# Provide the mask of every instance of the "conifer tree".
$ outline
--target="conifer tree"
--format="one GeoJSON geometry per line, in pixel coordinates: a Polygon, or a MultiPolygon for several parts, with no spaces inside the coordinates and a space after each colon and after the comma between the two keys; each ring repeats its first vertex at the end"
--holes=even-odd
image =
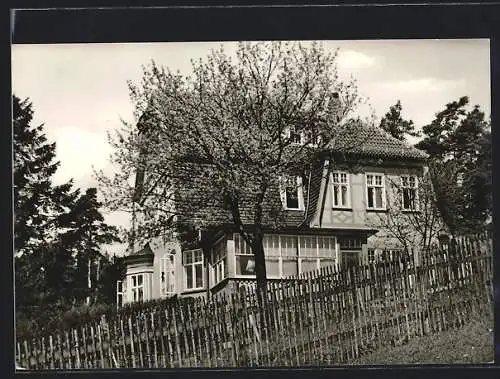
{"type": "Polygon", "coordinates": [[[90,188],[82,195],[79,189],[72,189],[72,180],[62,185],[54,185],[52,179],[59,165],[55,158],[55,143],[49,143],[43,129],[43,125],[33,126],[33,106],[28,99],[22,101],[14,95],[12,99],[13,103],[14,227],[15,280],[16,308],[24,308],[42,304],[73,303],[80,300],[89,294],[87,283],[88,273],[88,261],[92,263],[92,275],[96,276],[96,264],[101,245],[118,240],[116,229],[106,224],[99,209],[101,205],[98,201],[96,188],[90,188]]]}
{"type": "Polygon", "coordinates": [[[485,115],[477,104],[472,110],[466,110],[470,99],[466,96],[462,96],[459,100],[448,103],[445,109],[437,113],[435,118],[430,124],[423,127],[424,138],[415,146],[426,151],[430,156],[430,164],[436,174],[433,178],[433,183],[436,194],[437,204],[445,221],[453,233],[473,233],[482,231],[492,215],[492,159],[490,123],[485,119],[485,115]]]}
{"type": "Polygon", "coordinates": [[[385,115],[382,119],[379,126],[385,131],[391,135],[395,138],[399,140],[404,141],[407,136],[419,137],[420,133],[415,130],[414,124],[412,120],[405,120],[401,117],[402,105],[399,99],[396,104],[390,107],[390,110],[385,115]]]}

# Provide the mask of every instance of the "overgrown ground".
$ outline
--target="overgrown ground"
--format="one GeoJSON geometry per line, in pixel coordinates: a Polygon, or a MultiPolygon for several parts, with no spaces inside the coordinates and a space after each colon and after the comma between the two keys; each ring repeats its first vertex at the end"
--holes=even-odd
{"type": "Polygon", "coordinates": [[[449,330],[436,335],[426,336],[413,338],[405,345],[394,347],[385,347],[362,356],[351,364],[358,365],[387,365],[410,364],[479,364],[492,362],[494,358],[494,346],[493,317],[484,317],[470,322],[459,329],[449,330]]]}

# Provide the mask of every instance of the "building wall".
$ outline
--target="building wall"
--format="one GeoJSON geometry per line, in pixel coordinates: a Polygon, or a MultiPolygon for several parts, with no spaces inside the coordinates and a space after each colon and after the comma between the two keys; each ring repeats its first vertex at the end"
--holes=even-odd
{"type": "MultiPolygon", "coordinates": [[[[322,181],[316,214],[311,223],[311,228],[347,229],[355,231],[370,229],[379,229],[378,233],[368,239],[367,243],[360,248],[360,260],[366,263],[369,249],[396,249],[400,244],[395,238],[391,238],[381,226],[382,222],[387,215],[386,211],[379,211],[367,210],[366,173],[385,174],[385,183],[387,203],[392,203],[396,195],[391,189],[391,182],[400,183],[400,175],[416,175],[421,177],[424,171],[423,167],[408,168],[394,167],[365,167],[363,173],[349,173],[350,199],[350,207],[346,209],[338,209],[333,206],[333,199],[332,186],[329,179],[322,181]],[[326,185],[326,194],[322,218],[320,223],[319,216],[319,208],[321,204],[326,185]]],[[[215,284],[214,279],[214,274],[211,262],[204,261],[204,286],[203,290],[186,291],[184,268],[182,262],[182,248],[177,240],[165,241],[158,239],[150,243],[154,256],[153,266],[150,270],[150,298],[157,298],[162,297],[161,291],[160,260],[167,254],[174,254],[175,278],[175,293],[182,296],[207,296],[207,290],[214,286],[223,288],[225,292],[233,289],[233,280],[227,280],[227,285],[215,284]],[[206,270],[207,265],[211,266],[206,270]]],[[[235,255],[235,246],[234,235],[230,233],[224,237],[227,251],[226,266],[227,278],[236,278],[235,255]]],[[[341,262],[340,248],[337,238],[336,252],[337,263],[341,262]]],[[[142,268],[136,267],[130,267],[126,275],[131,275],[142,268]]]]}
{"type": "Polygon", "coordinates": [[[154,268],[153,275],[153,293],[152,291],[153,298],[157,298],[162,297],[161,290],[161,277],[160,270],[161,268],[160,261],[166,254],[174,254],[175,280],[175,290],[177,293],[181,287],[182,289],[182,275],[179,275],[182,269],[182,262],[181,247],[179,242],[175,240],[164,241],[163,239],[159,238],[152,241],[150,245],[154,253],[154,259],[153,264],[154,268]]]}
{"type": "MultiPolygon", "coordinates": [[[[380,225],[379,217],[384,217],[384,211],[379,211],[367,210],[366,173],[384,174],[387,199],[390,203],[394,198],[395,194],[391,191],[389,186],[390,182],[399,183],[400,175],[416,175],[421,177],[423,173],[423,168],[376,167],[365,167],[363,173],[349,173],[350,195],[350,208],[346,209],[337,208],[333,206],[333,189],[331,184],[328,180],[322,220],[320,225],[319,218],[319,214],[313,220],[311,226],[326,228],[363,228],[367,226],[375,227],[380,225]]],[[[318,207],[321,207],[321,199],[324,192],[321,192],[318,207]]],[[[322,191],[323,191],[325,183],[322,183],[322,191]]]]}

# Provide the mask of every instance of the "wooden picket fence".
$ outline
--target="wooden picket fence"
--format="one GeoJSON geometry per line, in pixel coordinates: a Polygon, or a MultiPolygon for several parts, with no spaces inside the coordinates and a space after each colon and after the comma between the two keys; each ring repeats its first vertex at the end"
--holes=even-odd
{"type": "Polygon", "coordinates": [[[464,238],[454,241],[447,250],[437,249],[423,254],[417,266],[413,260],[400,257],[396,261],[367,265],[343,270],[331,267],[286,280],[268,282],[259,307],[255,283],[241,283],[239,290],[229,295],[217,295],[208,300],[202,298],[186,302],[169,302],[130,314],[117,314],[115,318],[92,323],[34,340],[16,342],[17,364],[28,369],[155,368],[188,367],[262,367],[348,364],[364,353],[383,346],[403,344],[416,336],[427,335],[462,326],[471,318],[486,314],[492,318],[492,240],[482,238],[464,238]]]}

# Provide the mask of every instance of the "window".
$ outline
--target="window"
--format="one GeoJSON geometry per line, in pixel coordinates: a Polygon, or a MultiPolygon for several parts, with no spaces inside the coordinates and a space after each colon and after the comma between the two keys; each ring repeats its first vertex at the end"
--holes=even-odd
{"type": "Polygon", "coordinates": [[[401,176],[402,203],[403,210],[418,210],[418,189],[417,178],[414,176],[401,176]]]}
{"type": "Polygon", "coordinates": [[[281,183],[281,187],[280,191],[283,205],[285,209],[290,209],[303,210],[304,206],[302,180],[302,178],[300,177],[289,176],[282,179],[281,183]]]}
{"type": "Polygon", "coordinates": [[[299,267],[298,259],[297,242],[297,236],[291,236],[275,235],[279,240],[279,259],[281,262],[281,271],[279,274],[280,277],[292,276],[296,275],[300,272],[299,267]]]}
{"type": "Polygon", "coordinates": [[[332,188],[333,202],[333,207],[348,208],[350,204],[349,177],[347,172],[332,172],[331,175],[332,188]]]}
{"type": "Polygon", "coordinates": [[[132,299],[130,299],[134,302],[139,301],[143,301],[144,299],[144,278],[143,274],[137,274],[135,275],[131,275],[130,280],[131,278],[131,286],[130,290],[132,295],[132,299]]]}
{"type": "Polygon", "coordinates": [[[167,296],[175,294],[175,275],[174,254],[171,253],[166,255],[160,259],[160,290],[162,296],[167,296]]]}
{"type": "Polygon", "coordinates": [[[241,236],[240,234],[235,234],[234,237],[235,248],[236,270],[236,275],[255,275],[255,263],[254,256],[249,245],[246,242],[241,236]]]}
{"type": "Polygon", "coordinates": [[[302,136],[300,131],[298,131],[296,127],[292,126],[288,129],[288,136],[290,140],[290,143],[295,144],[301,144],[302,142],[302,136]]]}
{"type": "Polygon", "coordinates": [[[189,290],[194,289],[203,289],[203,254],[201,248],[196,250],[184,251],[183,254],[183,263],[185,275],[185,288],[189,290]]]}
{"type": "Polygon", "coordinates": [[[218,283],[228,276],[227,267],[227,251],[226,247],[227,243],[225,238],[223,238],[218,242],[217,242],[213,248],[212,253],[213,260],[212,265],[212,275],[214,284],[218,283]]]}
{"type": "Polygon", "coordinates": [[[120,280],[118,280],[116,284],[117,284],[116,293],[117,293],[117,297],[116,301],[117,303],[117,307],[121,307],[123,305],[124,301],[124,282],[123,282],[120,280]]]}
{"type": "Polygon", "coordinates": [[[384,175],[380,174],[366,174],[367,198],[367,209],[385,209],[386,205],[385,184],[384,175]]]}
{"type": "MultiPolygon", "coordinates": [[[[266,272],[268,277],[280,277],[281,275],[282,265],[288,265],[287,261],[281,261],[280,239],[280,235],[265,235],[263,239],[263,245],[265,253],[266,261],[266,272]]],[[[295,268],[297,265],[295,261],[295,268]]]]}
{"type": "Polygon", "coordinates": [[[390,262],[402,260],[404,258],[403,251],[404,250],[398,249],[387,249],[382,251],[381,260],[384,262],[390,262]]]}
{"type": "Polygon", "coordinates": [[[322,137],[318,134],[316,130],[309,128],[300,130],[296,127],[292,126],[286,130],[285,136],[289,139],[290,144],[301,145],[305,145],[315,147],[322,143],[322,137]]]}
{"type": "MultiPolygon", "coordinates": [[[[330,266],[336,264],[337,250],[337,242],[335,237],[319,236],[298,236],[299,244],[298,255],[299,253],[298,263],[299,273],[301,273],[318,270],[323,267],[330,266]]],[[[284,275],[291,275],[284,268],[284,275]]]]}
{"type": "Polygon", "coordinates": [[[375,263],[376,256],[375,253],[375,249],[368,249],[367,259],[369,264],[371,264],[375,263]]]}
{"type": "MultiPolygon", "coordinates": [[[[278,278],[292,276],[309,271],[317,270],[323,267],[334,265],[336,263],[337,251],[336,237],[309,236],[265,235],[263,239],[263,245],[265,254],[266,270],[268,277],[273,278],[278,278]]],[[[239,275],[255,275],[254,257],[247,245],[239,234],[235,234],[236,273],[239,275]],[[248,270],[249,266],[253,270],[248,270]]]]}
{"type": "Polygon", "coordinates": [[[341,249],[346,250],[361,250],[363,241],[359,238],[347,237],[341,237],[343,238],[339,238],[339,244],[341,249]]]}

